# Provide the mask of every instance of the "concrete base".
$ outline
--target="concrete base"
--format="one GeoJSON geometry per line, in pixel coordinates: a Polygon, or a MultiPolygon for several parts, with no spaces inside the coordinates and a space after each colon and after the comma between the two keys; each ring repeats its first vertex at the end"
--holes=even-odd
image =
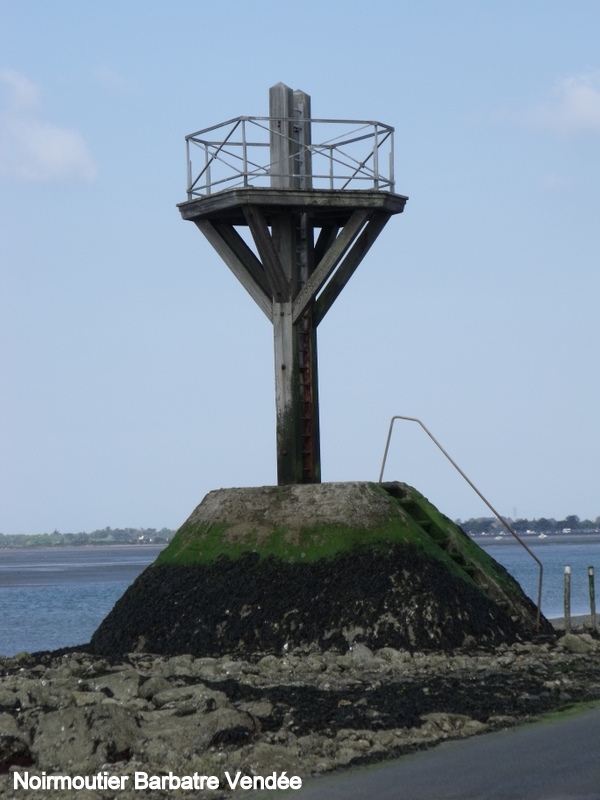
{"type": "MultiPolygon", "coordinates": [[[[343,650],[356,641],[375,647],[433,649],[513,641],[535,635],[536,609],[510,574],[413,488],[397,482],[382,484],[352,482],[342,483],[225,489],[210,492],[179,530],[171,543],[125,594],[91,639],[94,651],[111,656],[138,649],[164,653],[191,653],[197,655],[248,654],[300,647],[336,648],[343,650]]],[[[542,618],[542,632],[552,636],[552,626],[542,618]]]]}

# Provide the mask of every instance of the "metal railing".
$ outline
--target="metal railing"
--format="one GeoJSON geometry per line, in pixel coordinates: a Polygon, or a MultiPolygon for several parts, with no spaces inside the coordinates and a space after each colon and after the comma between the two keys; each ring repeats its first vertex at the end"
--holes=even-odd
{"type": "Polygon", "coordinates": [[[291,179],[290,184],[307,176],[302,172],[299,164],[311,164],[312,188],[333,190],[360,189],[394,191],[394,160],[393,127],[374,121],[256,117],[241,116],[196,132],[186,136],[187,170],[187,196],[189,200],[227,189],[270,186],[272,177],[291,179]],[[271,164],[271,140],[272,136],[280,136],[290,141],[297,156],[287,164],[271,164]],[[318,142],[302,143],[293,134],[304,128],[310,130],[309,139],[319,138],[318,142]],[[287,126],[293,135],[283,134],[287,126]]]}
{"type": "Polygon", "coordinates": [[[463,478],[492,512],[497,519],[502,524],[537,563],[539,567],[538,593],[537,606],[536,628],[539,632],[540,625],[542,593],[543,573],[543,565],[540,560],[531,550],[508,523],[494,508],[479,490],[461,469],[427,428],[422,421],[417,418],[399,415],[395,415],[391,419],[378,483],[382,483],[391,437],[394,422],[398,419],[408,421],[412,421],[418,423],[425,432],[463,478]]]}

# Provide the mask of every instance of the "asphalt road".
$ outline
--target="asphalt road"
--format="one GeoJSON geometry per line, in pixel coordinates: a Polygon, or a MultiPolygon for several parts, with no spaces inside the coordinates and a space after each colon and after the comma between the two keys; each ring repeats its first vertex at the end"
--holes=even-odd
{"type": "Polygon", "coordinates": [[[284,793],[289,799],[314,800],[600,800],[600,705],[559,719],[542,720],[532,724],[459,741],[447,742],[431,750],[405,757],[395,762],[337,775],[332,775],[306,782],[301,790],[284,793]]]}

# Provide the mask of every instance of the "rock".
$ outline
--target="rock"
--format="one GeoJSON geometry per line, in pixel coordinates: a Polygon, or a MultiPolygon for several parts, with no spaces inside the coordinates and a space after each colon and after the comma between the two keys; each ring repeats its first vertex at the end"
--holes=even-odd
{"type": "Polygon", "coordinates": [[[9,710],[19,708],[21,705],[21,700],[16,690],[11,687],[4,688],[0,687],[0,710],[9,710]]]}
{"type": "Polygon", "coordinates": [[[362,662],[366,662],[372,659],[374,655],[372,650],[364,644],[360,643],[354,643],[350,648],[350,652],[351,658],[355,661],[362,662]]]}
{"type": "Polygon", "coordinates": [[[103,764],[130,759],[139,732],[135,718],[119,705],[95,705],[82,708],[66,708],[43,715],[37,724],[31,749],[37,763],[42,769],[53,770],[68,769],[74,774],[94,771],[103,764]]]}
{"type": "Polygon", "coordinates": [[[83,692],[75,691],[72,696],[75,706],[80,707],[89,706],[99,704],[106,699],[107,695],[102,692],[83,692]]]}
{"type": "MultiPolygon", "coordinates": [[[[26,766],[38,775],[43,770],[66,774],[90,774],[103,768],[121,776],[139,770],[161,775],[167,768],[178,774],[223,775],[224,770],[260,774],[285,771],[305,777],[357,764],[396,756],[452,738],[461,738],[495,728],[506,727],[572,701],[600,698],[600,654],[596,649],[580,654],[552,644],[548,647],[536,646],[487,651],[407,652],[385,646],[374,652],[357,646],[345,654],[301,648],[281,655],[255,653],[252,659],[167,657],[136,654],[117,664],[79,653],[76,660],[46,656],[24,662],[3,661],[0,676],[0,697],[8,697],[6,710],[0,713],[0,772],[26,766]],[[43,688],[44,696],[56,698],[62,705],[54,711],[31,702],[43,688]],[[30,698],[22,707],[17,697],[30,698]],[[137,685],[137,696],[129,690],[137,685]]],[[[0,797],[21,800],[13,791],[9,774],[0,775],[0,797]]],[[[119,792],[119,800],[138,800],[139,792],[119,792]]],[[[595,646],[594,638],[575,637],[589,647],[595,646]]],[[[153,800],[169,800],[168,793],[156,792],[153,800]]],[[[99,794],[86,800],[112,800],[99,794]]]]}
{"type": "Polygon", "coordinates": [[[249,713],[229,708],[219,708],[212,713],[204,716],[200,725],[202,736],[207,746],[221,746],[245,744],[251,740],[260,730],[260,722],[249,713]]]}
{"type": "Polygon", "coordinates": [[[11,766],[28,766],[34,763],[27,742],[14,718],[10,714],[4,713],[0,713],[0,773],[6,773],[11,766]]]}
{"type": "Polygon", "coordinates": [[[152,702],[157,708],[170,707],[174,707],[181,704],[185,704],[189,708],[199,711],[210,711],[228,705],[227,696],[223,693],[209,689],[203,684],[197,685],[169,688],[152,695],[152,702]]]}
{"type": "Polygon", "coordinates": [[[488,718],[489,724],[495,727],[502,727],[502,728],[514,726],[517,722],[517,718],[513,716],[507,715],[493,715],[488,718]]]}
{"type": "Polygon", "coordinates": [[[194,662],[193,656],[188,653],[186,653],[179,655],[175,655],[169,658],[163,666],[162,669],[162,673],[164,677],[193,677],[195,673],[194,662]]]}
{"type": "Polygon", "coordinates": [[[590,653],[594,647],[593,640],[589,636],[591,642],[586,640],[583,636],[571,633],[567,633],[559,639],[558,644],[568,651],[573,653],[584,654],[590,653]]]}
{"type": "MultiPolygon", "coordinates": [[[[267,655],[260,659],[255,666],[257,670],[257,674],[261,671],[269,671],[278,670],[281,663],[281,659],[274,655],[267,655]]],[[[251,669],[248,671],[252,671],[251,667],[255,665],[247,665],[251,669]]]]}
{"type": "Polygon", "coordinates": [[[154,676],[142,683],[138,690],[139,697],[146,699],[152,699],[157,694],[168,690],[172,688],[170,682],[161,676],[154,676]]]}
{"type": "Polygon", "coordinates": [[[126,702],[137,695],[140,682],[140,677],[138,673],[135,669],[129,668],[128,669],[115,671],[103,676],[94,682],[94,691],[104,692],[107,696],[116,698],[119,702],[126,702]]]}
{"type": "Polygon", "coordinates": [[[298,746],[288,744],[284,745],[276,744],[258,743],[252,750],[246,760],[247,769],[251,774],[266,775],[271,775],[274,771],[280,773],[287,772],[288,776],[295,774],[297,768],[298,758],[298,746]]]}
{"type": "Polygon", "coordinates": [[[402,663],[410,660],[412,657],[410,652],[403,650],[400,651],[390,647],[382,647],[377,652],[378,657],[390,662],[396,663],[402,663]]]}
{"type": "Polygon", "coordinates": [[[468,716],[459,714],[452,714],[435,712],[423,715],[422,719],[424,720],[422,730],[435,731],[440,731],[446,733],[463,729],[467,724],[472,721],[468,716]]]}
{"type": "Polygon", "coordinates": [[[301,673],[311,673],[313,674],[325,671],[329,667],[324,658],[311,654],[294,662],[294,669],[301,673]]]}
{"type": "Polygon", "coordinates": [[[45,709],[56,709],[68,704],[73,692],[79,688],[77,680],[68,673],[58,672],[53,676],[48,669],[41,678],[24,681],[21,685],[18,694],[22,708],[41,707],[45,709]]]}
{"type": "Polygon", "coordinates": [[[273,712],[273,706],[271,702],[265,699],[263,700],[257,700],[238,704],[237,708],[241,711],[244,711],[257,718],[267,718],[271,716],[273,712]]]}

